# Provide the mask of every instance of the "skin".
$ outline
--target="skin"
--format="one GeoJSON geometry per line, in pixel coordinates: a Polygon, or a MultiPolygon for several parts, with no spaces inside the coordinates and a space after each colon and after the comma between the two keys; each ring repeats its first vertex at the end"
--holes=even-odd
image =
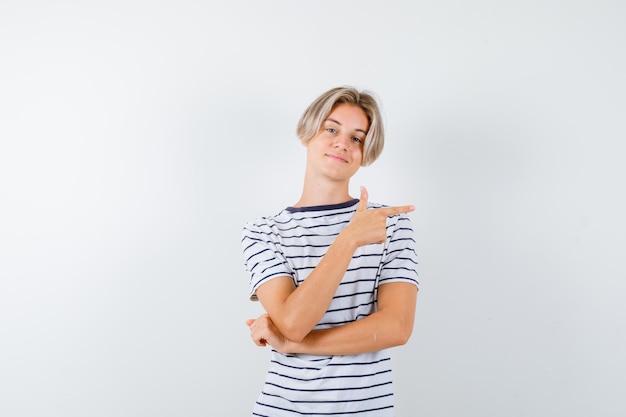
{"type": "MultiPolygon", "coordinates": [[[[372,209],[367,208],[368,194],[365,187],[361,187],[360,200],[355,213],[347,227],[339,234],[317,266],[298,288],[288,276],[272,279],[257,288],[257,295],[266,312],[258,318],[246,320],[251,338],[257,346],[270,346],[282,353],[301,353],[325,355],[355,354],[374,351],[407,343],[412,332],[417,294],[417,286],[409,283],[388,283],[380,286],[378,294],[378,311],[358,321],[328,329],[312,330],[326,312],[356,249],[361,246],[386,241],[386,217],[413,211],[415,206],[410,205],[372,209]]],[[[339,104],[330,114],[317,135],[304,145],[307,149],[307,161],[302,194],[295,207],[337,204],[352,200],[349,191],[349,181],[361,166],[363,154],[363,144],[369,125],[365,112],[360,107],[350,104],[339,104]]]]}

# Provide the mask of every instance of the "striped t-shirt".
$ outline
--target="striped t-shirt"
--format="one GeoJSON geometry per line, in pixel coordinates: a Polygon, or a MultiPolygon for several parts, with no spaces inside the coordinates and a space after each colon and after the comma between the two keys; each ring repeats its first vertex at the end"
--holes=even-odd
{"type": "MultiPolygon", "coordinates": [[[[269,368],[263,389],[254,407],[253,415],[277,417],[284,416],[393,416],[393,393],[390,356],[387,350],[356,355],[322,356],[299,354],[282,354],[272,350],[269,368]]],[[[275,277],[290,276],[298,286],[313,270],[337,236],[348,224],[356,210],[359,200],[355,199],[342,204],[284,209],[274,216],[260,218],[244,225],[242,243],[245,267],[250,275],[251,299],[256,301],[256,288],[275,277]]],[[[416,268],[417,264],[413,232],[410,220],[405,214],[387,218],[387,238],[385,243],[362,246],[357,249],[326,313],[315,328],[320,329],[342,325],[365,317],[376,311],[377,286],[391,282],[410,282],[418,285],[416,268]]],[[[368,203],[369,208],[384,207],[380,204],[368,203]]]]}

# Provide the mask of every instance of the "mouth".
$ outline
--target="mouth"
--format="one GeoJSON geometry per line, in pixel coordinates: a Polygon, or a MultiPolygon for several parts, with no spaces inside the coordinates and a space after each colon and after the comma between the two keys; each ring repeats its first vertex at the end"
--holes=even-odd
{"type": "Polygon", "coordinates": [[[327,157],[331,159],[340,162],[345,163],[349,162],[346,159],[340,156],[332,154],[326,154],[327,157]]]}

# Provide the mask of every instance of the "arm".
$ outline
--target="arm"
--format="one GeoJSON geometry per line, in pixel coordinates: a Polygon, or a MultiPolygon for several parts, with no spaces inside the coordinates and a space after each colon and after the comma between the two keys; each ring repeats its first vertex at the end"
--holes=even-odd
{"type": "Polygon", "coordinates": [[[360,201],[355,214],[346,228],[339,234],[317,266],[297,288],[290,277],[275,278],[261,285],[256,292],[257,296],[278,332],[291,341],[300,342],[309,334],[325,313],[357,248],[364,245],[383,242],[386,238],[386,221],[388,216],[409,212],[413,210],[413,206],[391,207],[367,210],[367,190],[362,186],[360,201]]]}
{"type": "Polygon", "coordinates": [[[418,288],[414,284],[405,282],[395,282],[379,286],[378,303],[378,311],[363,319],[340,326],[327,329],[313,330],[300,341],[292,341],[282,335],[274,325],[271,318],[266,314],[255,320],[248,320],[247,324],[250,326],[251,336],[257,345],[262,346],[270,345],[279,352],[286,353],[303,353],[319,355],[347,355],[375,351],[404,344],[409,340],[413,327],[418,288]]]}
{"type": "Polygon", "coordinates": [[[265,310],[273,319],[274,324],[282,334],[293,340],[300,341],[317,324],[326,311],[349,263],[356,248],[347,235],[340,234],[330,247],[318,265],[301,285],[296,287],[291,277],[282,277],[271,280],[261,285],[256,292],[258,298],[265,310]]]}

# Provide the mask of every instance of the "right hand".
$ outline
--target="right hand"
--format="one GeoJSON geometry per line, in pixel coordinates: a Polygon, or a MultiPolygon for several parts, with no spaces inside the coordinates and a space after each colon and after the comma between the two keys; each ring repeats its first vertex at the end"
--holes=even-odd
{"type": "Polygon", "coordinates": [[[347,234],[358,247],[370,244],[381,243],[385,241],[387,237],[386,227],[387,221],[387,217],[400,214],[414,211],[415,207],[411,205],[378,208],[376,209],[367,209],[368,195],[366,188],[362,185],[360,199],[356,212],[347,227],[342,233],[347,234]]]}
{"type": "Polygon", "coordinates": [[[249,328],[250,332],[250,336],[256,345],[262,347],[269,345],[280,353],[290,353],[286,351],[288,341],[279,331],[276,327],[267,313],[260,315],[257,319],[247,319],[246,324],[249,328]]]}

